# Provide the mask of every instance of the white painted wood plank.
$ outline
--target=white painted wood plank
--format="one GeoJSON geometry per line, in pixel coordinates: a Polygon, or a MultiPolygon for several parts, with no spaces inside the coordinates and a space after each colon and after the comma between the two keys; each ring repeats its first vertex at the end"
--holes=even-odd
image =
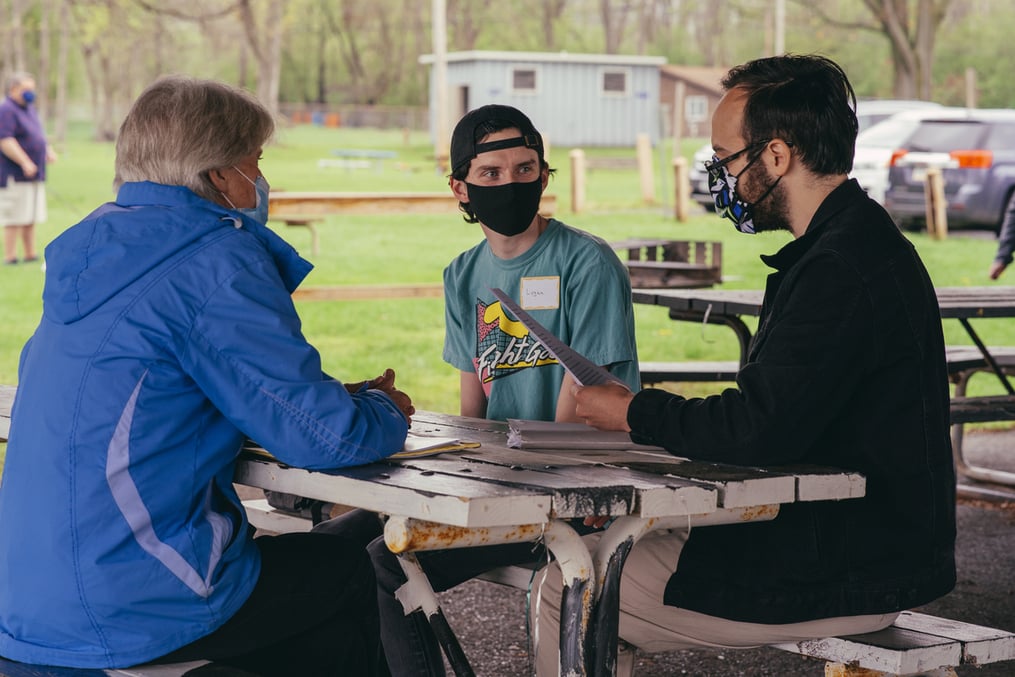
{"type": "Polygon", "coordinates": [[[402,463],[420,470],[471,481],[494,482],[503,487],[517,487],[541,493],[551,492],[553,500],[551,513],[557,518],[583,517],[590,515],[628,515],[635,509],[636,496],[634,487],[623,478],[603,473],[596,480],[574,476],[530,469],[520,465],[506,466],[487,463],[470,462],[464,459],[451,460],[436,458],[424,458],[402,463]]]}
{"type": "Polygon", "coordinates": [[[834,500],[840,500],[863,497],[865,493],[866,479],[861,473],[811,466],[783,466],[778,468],[779,472],[792,473],[797,477],[797,501],[834,500]]]}
{"type": "Polygon", "coordinates": [[[0,385],[0,442],[7,440],[9,435],[11,411],[16,390],[15,386],[0,385]]]}
{"type": "Polygon", "coordinates": [[[952,639],[963,642],[963,664],[985,665],[990,663],[1015,659],[1015,634],[1009,631],[942,618],[914,612],[903,612],[896,621],[894,626],[952,639]]]}
{"type": "Polygon", "coordinates": [[[266,499],[250,499],[242,502],[250,524],[259,529],[276,533],[303,532],[311,531],[313,524],[311,519],[285,513],[271,506],[266,499]]]}
{"type": "Polygon", "coordinates": [[[518,488],[511,488],[454,478],[453,486],[449,486],[447,478],[410,469],[376,464],[326,473],[279,466],[276,462],[245,457],[239,461],[234,482],[362,508],[373,511],[404,515],[459,526],[499,526],[526,523],[541,523],[549,520],[552,501],[551,495],[518,488]]]}
{"type": "Polygon", "coordinates": [[[190,661],[192,662],[154,665],[145,665],[131,668],[111,669],[104,670],[108,677],[179,677],[183,675],[188,671],[209,663],[209,661],[203,660],[190,661]]]}
{"type": "Polygon", "coordinates": [[[851,664],[873,670],[878,670],[892,674],[915,674],[946,666],[959,666],[963,657],[961,643],[912,631],[890,627],[879,632],[848,638],[830,638],[774,645],[778,648],[808,656],[838,663],[851,664]]]}
{"type": "Polygon", "coordinates": [[[514,459],[521,463],[543,462],[558,465],[599,464],[622,466],[635,471],[689,481],[714,487],[718,493],[718,507],[736,508],[794,501],[796,496],[796,478],[792,476],[746,467],[699,462],[666,455],[649,454],[627,450],[544,450],[500,449],[482,448],[463,452],[462,457],[479,459],[490,458],[514,459]]]}
{"type": "Polygon", "coordinates": [[[480,454],[473,449],[463,458],[452,460],[441,457],[418,459],[402,463],[413,467],[462,477],[495,481],[537,489],[544,487],[554,490],[553,514],[559,518],[582,517],[592,514],[617,516],[630,514],[642,517],[653,517],[680,514],[699,514],[715,511],[717,504],[717,493],[714,487],[690,481],[615,468],[604,469],[593,465],[560,465],[542,462],[538,464],[520,463],[524,459],[515,454],[517,450],[509,449],[500,457],[488,451],[480,454]],[[469,460],[482,458],[482,463],[469,460]]]}

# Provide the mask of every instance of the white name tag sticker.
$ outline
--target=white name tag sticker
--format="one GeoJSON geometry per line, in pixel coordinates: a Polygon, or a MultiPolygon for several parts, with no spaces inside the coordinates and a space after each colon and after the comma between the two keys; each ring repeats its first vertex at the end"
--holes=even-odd
{"type": "Polygon", "coordinates": [[[558,275],[550,277],[537,277],[521,278],[520,283],[520,297],[521,307],[526,310],[539,309],[557,309],[559,305],[559,295],[560,279],[558,275]]]}

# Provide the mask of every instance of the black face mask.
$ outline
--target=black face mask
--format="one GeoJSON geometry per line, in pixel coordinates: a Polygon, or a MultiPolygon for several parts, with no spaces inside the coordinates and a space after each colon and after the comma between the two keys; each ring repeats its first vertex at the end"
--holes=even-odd
{"type": "Polygon", "coordinates": [[[498,233],[508,237],[517,235],[525,231],[532,222],[538,211],[542,190],[542,181],[538,178],[534,181],[522,183],[512,183],[493,186],[479,186],[466,183],[470,207],[481,223],[498,233]]]}

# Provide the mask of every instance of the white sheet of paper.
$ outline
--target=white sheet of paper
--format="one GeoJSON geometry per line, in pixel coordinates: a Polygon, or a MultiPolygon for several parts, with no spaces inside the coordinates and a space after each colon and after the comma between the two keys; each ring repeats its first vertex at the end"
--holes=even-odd
{"type": "Polygon", "coordinates": [[[539,323],[501,290],[496,288],[490,288],[493,294],[518,320],[522,322],[547,350],[557,360],[579,385],[583,386],[616,383],[627,387],[623,381],[602,367],[594,363],[572,349],[539,323]]]}

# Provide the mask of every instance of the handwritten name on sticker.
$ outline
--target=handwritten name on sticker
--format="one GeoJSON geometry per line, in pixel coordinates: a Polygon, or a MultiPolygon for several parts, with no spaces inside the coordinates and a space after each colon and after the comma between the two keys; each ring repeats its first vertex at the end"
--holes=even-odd
{"type": "Polygon", "coordinates": [[[560,287],[560,276],[549,276],[547,277],[529,277],[520,279],[520,295],[521,307],[528,310],[537,309],[555,309],[559,307],[560,287]]]}

